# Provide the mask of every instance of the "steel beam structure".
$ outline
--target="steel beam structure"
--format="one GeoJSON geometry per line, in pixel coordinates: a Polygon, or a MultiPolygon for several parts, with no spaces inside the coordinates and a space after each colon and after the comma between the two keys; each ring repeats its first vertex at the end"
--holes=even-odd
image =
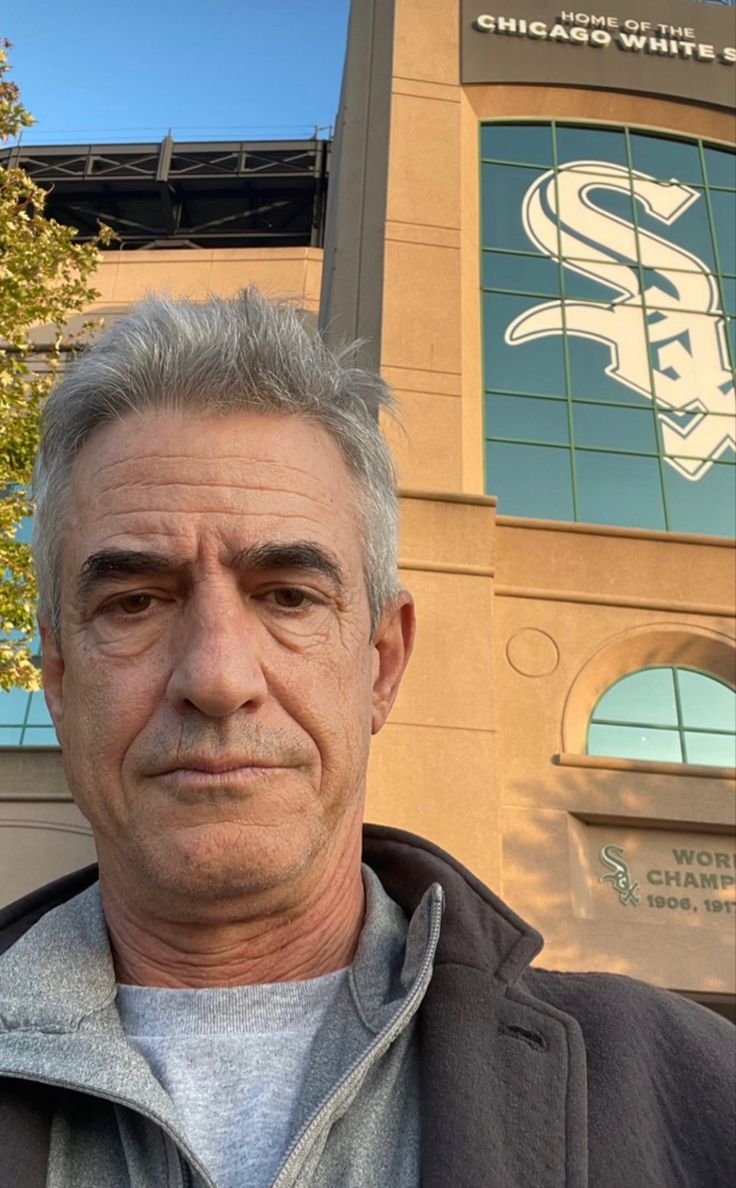
{"type": "Polygon", "coordinates": [[[322,246],[331,142],[318,139],[298,141],[174,142],[169,135],[157,144],[142,144],[51,146],[16,146],[0,151],[0,167],[20,166],[49,193],[46,212],[61,223],[77,227],[82,241],[94,235],[101,220],[119,235],[113,246],[119,250],[157,247],[322,246]]]}

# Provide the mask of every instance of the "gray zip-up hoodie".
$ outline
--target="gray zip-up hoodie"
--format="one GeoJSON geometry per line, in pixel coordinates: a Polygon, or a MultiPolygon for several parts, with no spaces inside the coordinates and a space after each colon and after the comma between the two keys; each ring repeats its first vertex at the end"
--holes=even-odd
{"type": "MultiPolygon", "coordinates": [[[[367,827],[364,856],[390,896],[413,920],[406,952],[400,1004],[383,1001],[386,1050],[410,1025],[412,1002],[416,1011],[417,1080],[421,1121],[421,1184],[430,1188],[731,1188],[736,1170],[733,1124],[734,1028],[701,1007],[629,979],[608,975],[554,973],[528,967],[542,940],[468,872],[431,844],[395,831],[367,827]],[[447,905],[439,937],[439,893],[430,889],[440,883],[447,905]],[[426,986],[435,942],[434,973],[426,986]]],[[[110,998],[109,973],[79,967],[68,952],[28,953],[28,963],[52,978],[42,1014],[33,1005],[34,987],[28,986],[23,1003],[8,993],[3,969],[13,970],[19,939],[52,908],[78,894],[97,877],[93,867],[32,895],[0,914],[0,980],[0,1188],[57,1188],[48,1162],[59,1130],[88,1137],[90,1162],[111,1135],[125,1144],[129,1168],[165,1167],[157,1185],[193,1183],[198,1167],[177,1134],[165,1101],[154,1101],[155,1080],[146,1085],[146,1111],[128,1100],[115,1104],[97,1095],[120,1076],[121,1040],[104,1031],[92,1041],[70,1014],[70,1004],[110,998]],[[97,1129],[89,1128],[89,1112],[94,1111],[97,1129]]],[[[342,1167],[308,1160],[288,1183],[320,1186],[373,1184],[378,1148],[366,1140],[374,1110],[386,1099],[386,1086],[373,1085],[374,1100],[346,1092],[340,1124],[345,1141],[342,1167]]],[[[129,1048],[126,1085],[143,1075],[137,1055],[129,1048]]]]}
{"type": "MultiPolygon", "coordinates": [[[[171,1099],[124,1032],[117,1009],[115,975],[98,882],[46,914],[0,958],[0,1072],[21,1082],[32,1080],[74,1092],[78,1110],[56,1114],[49,1135],[48,1179],[53,1188],[218,1188],[192,1148],[171,1099]]],[[[311,1048],[308,1068],[292,1121],[291,1138],[272,1188],[318,1184],[338,1188],[382,1188],[386,1184],[416,1185],[419,1166],[419,1111],[413,1018],[430,981],[441,919],[443,895],[437,883],[428,889],[408,925],[404,912],[386,895],[373,871],[365,868],[366,912],[358,947],[346,978],[311,1048]]]]}

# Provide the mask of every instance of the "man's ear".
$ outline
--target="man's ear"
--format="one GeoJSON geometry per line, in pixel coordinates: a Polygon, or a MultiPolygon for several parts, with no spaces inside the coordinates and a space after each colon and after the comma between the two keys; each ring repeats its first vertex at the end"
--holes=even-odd
{"type": "Polygon", "coordinates": [[[60,742],[62,742],[63,712],[63,686],[64,662],[51,629],[45,621],[39,619],[39,628],[42,646],[41,667],[45,699],[60,742]]]}
{"type": "Polygon", "coordinates": [[[388,604],[373,637],[374,658],[373,689],[372,734],[376,734],[382,727],[395,700],[407,664],[413,648],[416,626],[414,602],[408,591],[402,589],[388,604]]]}

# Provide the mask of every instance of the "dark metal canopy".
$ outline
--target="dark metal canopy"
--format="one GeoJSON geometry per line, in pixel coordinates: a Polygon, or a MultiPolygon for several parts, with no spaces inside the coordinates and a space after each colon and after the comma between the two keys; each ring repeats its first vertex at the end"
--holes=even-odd
{"type": "Polygon", "coordinates": [[[120,238],[111,245],[115,249],[190,247],[263,247],[322,246],[331,142],[324,140],[228,142],[175,142],[168,136],[159,144],[137,144],[29,147],[21,145],[0,151],[0,167],[21,166],[49,195],[45,213],[62,224],[76,226],[83,241],[96,234],[99,220],[113,228],[120,238]]]}

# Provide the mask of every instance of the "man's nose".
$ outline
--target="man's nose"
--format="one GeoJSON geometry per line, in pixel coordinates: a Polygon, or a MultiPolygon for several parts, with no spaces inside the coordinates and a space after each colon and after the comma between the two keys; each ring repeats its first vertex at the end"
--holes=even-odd
{"type": "Polygon", "coordinates": [[[176,659],[167,688],[167,698],[181,714],[193,709],[210,718],[223,718],[239,709],[253,711],[262,705],[269,693],[259,654],[264,630],[257,617],[237,591],[211,592],[200,590],[195,596],[182,625],[181,638],[171,642],[176,659]]]}

